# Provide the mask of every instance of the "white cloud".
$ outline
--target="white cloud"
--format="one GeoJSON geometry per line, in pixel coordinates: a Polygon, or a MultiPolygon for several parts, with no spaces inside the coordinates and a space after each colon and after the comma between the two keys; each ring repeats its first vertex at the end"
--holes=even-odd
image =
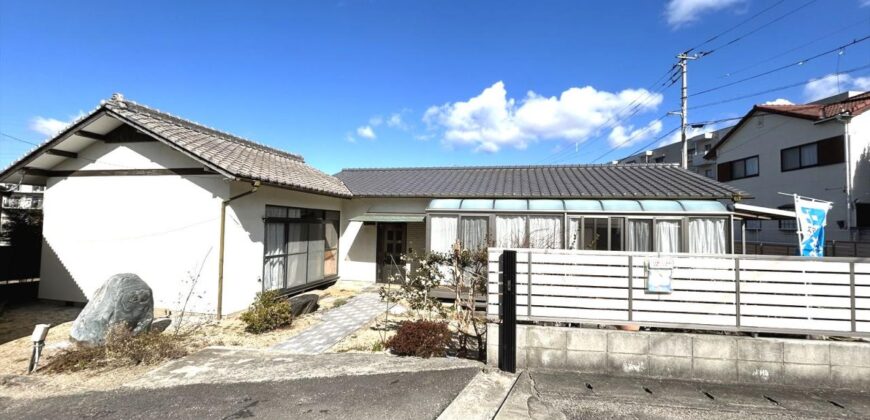
{"type": "Polygon", "coordinates": [[[404,127],[404,123],[401,114],[397,113],[393,113],[387,120],[386,122],[387,126],[395,128],[402,128],[404,127]]]}
{"type": "Polygon", "coordinates": [[[641,89],[628,89],[615,93],[599,91],[590,86],[569,88],[558,96],[546,97],[531,91],[520,101],[508,97],[504,84],[500,81],[483,90],[479,95],[467,100],[430,107],[423,116],[423,120],[429,127],[443,130],[443,140],[449,146],[455,144],[473,146],[476,151],[495,152],[508,145],[523,150],[531,142],[550,139],[561,139],[581,142],[598,133],[603,126],[617,119],[617,114],[625,111],[631,105],[637,105],[640,112],[654,110],[662,101],[662,95],[641,89]],[[637,98],[645,98],[636,103],[637,98]]]}
{"type": "Polygon", "coordinates": [[[373,127],[377,127],[383,123],[383,119],[381,116],[377,115],[372,117],[369,120],[369,125],[373,127]]]}
{"type": "Polygon", "coordinates": [[[74,121],[84,116],[84,112],[80,111],[78,115],[71,117],[66,121],[59,120],[54,118],[48,118],[40,116],[37,116],[31,119],[29,126],[30,129],[45,136],[53,136],[60,132],[74,121]]]}
{"type": "Polygon", "coordinates": [[[611,146],[615,148],[622,148],[631,146],[641,141],[646,140],[658,134],[662,128],[662,122],[659,120],[654,120],[645,126],[637,129],[632,126],[625,127],[623,126],[616,126],[611,132],[608,137],[611,146]]]}
{"type": "Polygon", "coordinates": [[[870,0],[859,0],[859,7],[870,7],[870,0]]]}
{"type": "Polygon", "coordinates": [[[710,12],[714,12],[744,3],[744,0],[670,0],[666,7],[665,14],[668,24],[674,28],[678,28],[698,21],[703,14],[710,12]]]}
{"type": "Polygon", "coordinates": [[[357,140],[356,139],[352,134],[348,133],[346,133],[345,138],[347,142],[352,143],[356,143],[357,140]]]}
{"type": "Polygon", "coordinates": [[[764,103],[762,104],[765,105],[793,105],[794,103],[786,99],[782,98],[778,98],[764,103]]]}
{"type": "Polygon", "coordinates": [[[804,86],[804,96],[809,101],[816,100],[831,96],[843,91],[854,90],[865,91],[870,90],[870,77],[853,77],[847,74],[839,74],[839,83],[837,74],[829,74],[821,78],[813,79],[804,86]]]}
{"type": "Polygon", "coordinates": [[[359,137],[360,137],[368,139],[375,139],[376,135],[372,127],[368,125],[365,126],[357,127],[356,132],[359,137]]]}

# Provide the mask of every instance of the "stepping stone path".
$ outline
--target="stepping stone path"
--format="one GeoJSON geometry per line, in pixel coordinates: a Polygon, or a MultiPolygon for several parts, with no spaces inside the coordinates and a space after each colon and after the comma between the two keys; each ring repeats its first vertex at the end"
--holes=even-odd
{"type": "Polygon", "coordinates": [[[322,353],[369,322],[377,315],[385,311],[387,305],[379,299],[378,293],[364,292],[349,300],[342,306],[328,310],[322,315],[321,322],[282,343],[275,345],[273,349],[303,354],[313,354],[322,353]]]}

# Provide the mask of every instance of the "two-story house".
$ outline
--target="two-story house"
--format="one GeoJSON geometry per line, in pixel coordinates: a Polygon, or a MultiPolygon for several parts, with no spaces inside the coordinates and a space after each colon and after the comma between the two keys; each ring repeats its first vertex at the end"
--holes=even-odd
{"type": "MultiPolygon", "coordinates": [[[[829,213],[826,234],[828,240],[870,240],[870,111],[870,92],[846,92],[811,103],[790,105],[756,105],[707,152],[706,159],[715,165],[716,180],[728,183],[751,193],[754,197],[747,204],[784,209],[794,209],[794,198],[778,193],[795,194],[833,202],[833,206],[829,213]]],[[[747,240],[772,243],[792,243],[796,240],[795,221],[790,220],[755,222],[747,223],[747,240]]]]}

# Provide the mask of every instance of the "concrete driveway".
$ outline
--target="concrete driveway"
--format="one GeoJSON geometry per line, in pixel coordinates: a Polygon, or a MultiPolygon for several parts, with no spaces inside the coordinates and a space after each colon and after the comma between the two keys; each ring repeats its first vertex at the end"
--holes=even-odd
{"type": "Polygon", "coordinates": [[[62,418],[150,419],[155,418],[208,419],[233,419],[253,417],[272,419],[367,419],[378,418],[401,419],[434,419],[445,409],[481,369],[481,364],[467,360],[439,358],[430,359],[402,358],[385,355],[344,353],[339,354],[301,355],[281,352],[222,348],[210,348],[160,367],[122,388],[107,392],[95,392],[41,399],[0,400],[0,419],[62,418]]]}
{"type": "Polygon", "coordinates": [[[498,415],[498,419],[689,419],[743,419],[747,418],[772,419],[865,418],[870,418],[870,394],[850,391],[807,390],[781,386],[766,386],[707,384],[698,382],[606,376],[580,373],[532,370],[521,375],[498,415]]]}

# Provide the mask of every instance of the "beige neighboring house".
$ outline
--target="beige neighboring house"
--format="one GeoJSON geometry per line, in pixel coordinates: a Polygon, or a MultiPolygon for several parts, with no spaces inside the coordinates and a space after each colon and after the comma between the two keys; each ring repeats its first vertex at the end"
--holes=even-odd
{"type": "Polygon", "coordinates": [[[41,211],[43,206],[43,193],[45,188],[43,186],[11,184],[0,184],[0,246],[8,246],[9,244],[3,241],[3,235],[2,234],[9,219],[9,212],[14,211],[41,211]]]}
{"type": "Polygon", "coordinates": [[[136,272],[153,288],[156,308],[177,309],[189,291],[192,279],[198,279],[189,311],[230,313],[244,310],[261,290],[277,290],[294,293],[342,279],[382,283],[400,267],[399,256],[412,250],[449,251],[457,241],[469,248],[484,246],[723,254],[733,250],[732,214],[722,202],[749,197],[744,191],[668,164],[346,169],[333,177],[308,165],[301,156],[278,150],[114,96],[0,173],[0,181],[45,186],[39,298],[84,303],[111,274],[136,272]]]}
{"type": "MultiPolygon", "coordinates": [[[[706,157],[716,168],[716,179],[730,184],[752,194],[754,198],[743,201],[748,204],[793,211],[794,199],[777,193],[795,194],[833,202],[833,207],[828,216],[826,239],[837,241],[870,241],[870,111],[870,92],[846,92],[808,104],[784,105],[756,105],[726,134],[711,148],[706,157]]],[[[747,223],[747,241],[796,244],[795,220],[752,222],[747,223]]]]}

